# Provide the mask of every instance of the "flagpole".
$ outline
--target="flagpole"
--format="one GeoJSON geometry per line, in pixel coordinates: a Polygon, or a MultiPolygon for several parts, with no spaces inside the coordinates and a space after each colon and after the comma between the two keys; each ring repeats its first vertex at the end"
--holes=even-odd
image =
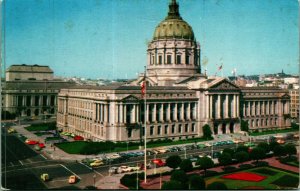
{"type": "Polygon", "coordinates": [[[147,154],[146,149],[147,149],[146,145],[147,139],[147,130],[146,126],[147,114],[148,116],[147,111],[147,98],[146,100],[147,95],[147,91],[146,74],[146,67],[145,65],[144,82],[143,80],[145,90],[144,99],[144,169],[145,167],[144,174],[144,183],[147,183],[147,154]]]}

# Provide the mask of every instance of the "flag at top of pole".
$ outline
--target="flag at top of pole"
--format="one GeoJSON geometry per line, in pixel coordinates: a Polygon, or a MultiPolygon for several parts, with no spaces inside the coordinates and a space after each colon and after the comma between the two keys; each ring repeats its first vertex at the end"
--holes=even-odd
{"type": "Polygon", "coordinates": [[[146,91],[146,84],[145,77],[141,84],[141,97],[144,98],[146,91]]]}

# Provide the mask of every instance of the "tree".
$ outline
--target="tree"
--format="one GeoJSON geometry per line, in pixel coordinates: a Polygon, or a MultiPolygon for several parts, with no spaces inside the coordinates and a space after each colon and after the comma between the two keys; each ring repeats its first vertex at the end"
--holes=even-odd
{"type": "Polygon", "coordinates": [[[248,152],[249,147],[241,145],[237,147],[236,152],[245,151],[243,152],[248,152]]]}
{"type": "Polygon", "coordinates": [[[269,144],[269,146],[270,150],[274,152],[274,148],[279,145],[279,143],[275,141],[271,141],[269,144]]]}
{"type": "Polygon", "coordinates": [[[193,167],[192,163],[190,159],[184,159],[180,164],[179,166],[181,170],[186,171],[184,172],[188,172],[192,170],[193,170],[193,167]]]}
{"type": "Polygon", "coordinates": [[[278,145],[274,147],[273,152],[274,152],[274,156],[279,156],[277,157],[285,156],[286,155],[286,151],[284,147],[282,145],[278,145]]]}
{"type": "Polygon", "coordinates": [[[204,190],[205,188],[205,182],[202,176],[195,174],[194,174],[190,176],[189,179],[189,189],[192,190],[204,190]]]}
{"type": "Polygon", "coordinates": [[[255,161],[257,162],[265,157],[265,150],[259,147],[255,147],[254,150],[253,148],[250,154],[250,158],[253,160],[257,160],[255,161]]]}
{"type": "Polygon", "coordinates": [[[187,184],[188,180],[187,174],[182,170],[176,170],[174,171],[173,171],[171,175],[170,180],[172,180],[176,181],[181,182],[182,185],[185,186],[187,184]]]}
{"type": "Polygon", "coordinates": [[[297,154],[297,150],[295,146],[296,145],[290,144],[286,144],[285,146],[284,144],[284,148],[286,155],[287,153],[289,158],[293,155],[297,154]]]}
{"type": "Polygon", "coordinates": [[[291,128],[294,129],[300,130],[299,129],[299,124],[292,122],[291,124],[291,128]]]}
{"type": "Polygon", "coordinates": [[[218,160],[221,165],[225,166],[231,164],[232,160],[232,158],[230,154],[225,152],[225,154],[223,151],[222,153],[219,157],[218,160]]]}
{"type": "Polygon", "coordinates": [[[214,182],[210,184],[209,184],[206,189],[209,190],[227,190],[228,189],[226,185],[224,183],[220,182],[214,182]]]}
{"type": "Polygon", "coordinates": [[[222,153],[226,153],[230,154],[230,155],[232,158],[234,154],[234,150],[230,148],[225,148],[222,153]]]}
{"type": "Polygon", "coordinates": [[[248,121],[241,120],[241,131],[245,131],[248,132],[249,130],[249,126],[248,121]]]}
{"type": "Polygon", "coordinates": [[[265,154],[266,153],[270,152],[270,148],[269,144],[265,142],[262,142],[260,143],[256,146],[265,150],[265,154]]]}
{"type": "Polygon", "coordinates": [[[181,156],[175,155],[173,155],[169,157],[166,159],[166,165],[171,168],[175,169],[179,166],[182,161],[183,160],[179,157],[181,156]]]}
{"type": "Polygon", "coordinates": [[[164,182],[161,189],[164,190],[180,190],[184,189],[184,188],[181,182],[173,180],[166,182],[164,182]]]}
{"type": "Polygon", "coordinates": [[[209,168],[212,168],[214,165],[214,163],[212,159],[205,156],[206,157],[201,157],[201,158],[197,160],[196,164],[199,165],[200,165],[201,168],[204,169],[204,174],[206,174],[206,170],[209,168]]]}
{"type": "Polygon", "coordinates": [[[212,136],[212,132],[210,126],[207,124],[206,123],[203,127],[203,138],[211,138],[212,136]]]}
{"type": "Polygon", "coordinates": [[[235,153],[234,158],[240,163],[242,163],[248,160],[249,160],[249,156],[248,152],[242,151],[238,151],[240,152],[235,153]]]}

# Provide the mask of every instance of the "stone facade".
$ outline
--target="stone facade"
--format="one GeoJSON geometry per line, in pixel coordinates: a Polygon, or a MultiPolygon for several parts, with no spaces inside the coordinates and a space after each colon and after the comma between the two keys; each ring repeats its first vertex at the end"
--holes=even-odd
{"type": "Polygon", "coordinates": [[[200,60],[200,44],[196,42],[191,27],[180,17],[177,4],[174,0],[170,3],[168,16],[156,27],[153,39],[148,46],[148,60],[146,74],[142,74],[136,79],[128,84],[120,85],[112,85],[96,87],[80,86],[61,90],[58,97],[57,125],[61,129],[95,141],[138,141],[143,137],[146,119],[147,138],[151,140],[164,139],[185,139],[203,136],[202,128],[205,124],[209,124],[214,134],[228,134],[241,131],[240,123],[242,119],[248,121],[250,125],[250,130],[258,129],[263,130],[271,128],[286,128],[290,126],[290,122],[288,118],[289,98],[285,91],[277,88],[242,88],[222,77],[209,77],[201,73],[200,60]],[[146,80],[146,103],[141,93],[141,84],[146,80]],[[257,112],[248,113],[248,103],[257,112]]]}
{"type": "Polygon", "coordinates": [[[289,89],[289,94],[291,98],[290,103],[291,101],[290,106],[290,113],[292,118],[299,118],[299,89],[291,89],[290,91],[289,89]]]}
{"type": "MultiPolygon", "coordinates": [[[[2,108],[3,114],[9,113],[18,117],[43,117],[44,115],[48,115],[56,117],[57,105],[57,96],[59,89],[64,88],[75,85],[76,84],[57,80],[53,80],[53,72],[48,66],[26,65],[12,65],[7,69],[6,74],[6,81],[2,85],[2,108]]],[[[8,117],[4,115],[3,118],[8,117]]]]}

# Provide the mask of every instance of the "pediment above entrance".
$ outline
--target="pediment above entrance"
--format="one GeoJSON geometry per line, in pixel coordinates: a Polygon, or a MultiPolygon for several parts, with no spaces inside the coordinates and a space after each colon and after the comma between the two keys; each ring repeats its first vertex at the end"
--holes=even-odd
{"type": "Polygon", "coordinates": [[[240,88],[234,84],[225,79],[221,81],[208,87],[211,90],[240,90],[240,88]]]}
{"type": "Polygon", "coordinates": [[[280,97],[283,99],[290,99],[290,96],[289,95],[285,93],[286,94],[284,94],[280,97]]]}
{"type": "Polygon", "coordinates": [[[138,102],[139,101],[139,97],[138,99],[137,97],[132,95],[129,95],[125,97],[121,100],[124,102],[138,102]]]}

